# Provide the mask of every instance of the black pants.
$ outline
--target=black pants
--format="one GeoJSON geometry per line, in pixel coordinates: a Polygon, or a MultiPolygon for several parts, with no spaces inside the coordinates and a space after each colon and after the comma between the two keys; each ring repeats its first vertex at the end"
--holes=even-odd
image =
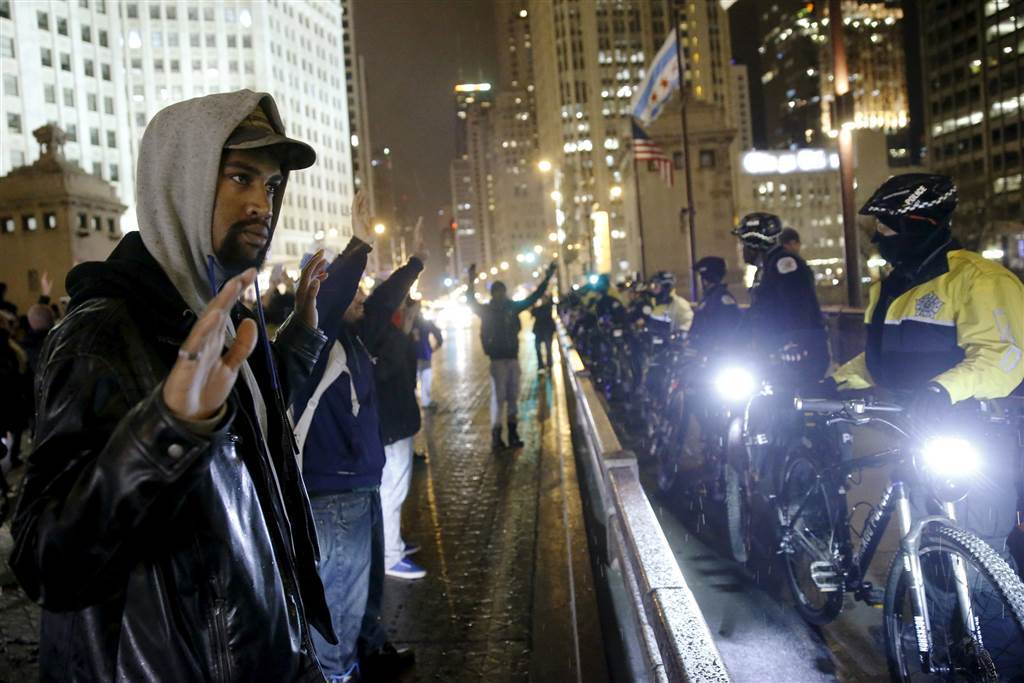
{"type": "Polygon", "coordinates": [[[535,332],[534,336],[538,367],[552,367],[552,350],[553,334],[539,334],[535,332]],[[546,362],[543,357],[542,348],[546,353],[546,362]]]}

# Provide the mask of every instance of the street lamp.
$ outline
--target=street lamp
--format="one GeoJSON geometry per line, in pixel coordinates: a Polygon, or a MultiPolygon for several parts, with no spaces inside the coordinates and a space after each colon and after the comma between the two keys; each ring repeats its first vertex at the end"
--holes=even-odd
{"type": "Polygon", "coordinates": [[[614,200],[621,198],[623,192],[622,187],[617,185],[613,185],[610,189],[610,198],[614,200]]]}
{"type": "Polygon", "coordinates": [[[386,229],[385,225],[382,223],[378,223],[374,225],[374,232],[378,235],[382,235],[385,233],[386,229]]]}
{"type": "Polygon", "coordinates": [[[560,203],[562,199],[562,195],[559,191],[555,190],[550,193],[550,198],[556,203],[560,203]]]}
{"type": "Polygon", "coordinates": [[[500,269],[504,271],[508,270],[509,268],[509,263],[506,261],[502,261],[500,264],[500,269]]]}
{"type": "Polygon", "coordinates": [[[537,165],[538,170],[542,173],[549,173],[552,169],[552,164],[549,160],[543,159],[538,162],[537,165]]]}

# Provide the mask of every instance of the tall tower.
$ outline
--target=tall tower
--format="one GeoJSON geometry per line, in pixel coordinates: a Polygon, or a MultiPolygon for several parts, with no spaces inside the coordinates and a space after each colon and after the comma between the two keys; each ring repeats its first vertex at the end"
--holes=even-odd
{"type": "Polygon", "coordinates": [[[970,246],[982,249],[995,248],[1003,251],[1006,263],[1019,272],[1024,272],[1024,90],[1024,49],[1024,13],[1014,0],[995,0],[983,3],[919,3],[921,48],[925,95],[927,162],[934,171],[952,176],[958,185],[960,201],[954,220],[954,229],[970,246]]]}
{"type": "MultiPolygon", "coordinates": [[[[495,209],[493,224],[493,240],[494,258],[496,262],[523,263],[522,257],[527,254],[535,255],[530,261],[539,261],[535,247],[548,244],[545,217],[545,185],[549,177],[539,170],[538,132],[533,63],[533,40],[527,0],[500,0],[496,4],[498,59],[498,92],[495,98],[492,166],[495,179],[495,209]]],[[[533,271],[534,266],[529,262],[524,264],[533,271]]]]}
{"type": "Polygon", "coordinates": [[[247,88],[272,93],[290,133],[310,143],[318,153],[317,165],[294,175],[287,192],[270,260],[297,267],[302,254],[321,246],[340,250],[351,233],[349,210],[353,190],[344,57],[343,5],[305,0],[284,3],[248,0],[226,3],[111,1],[74,2],[39,0],[31,2],[0,2],[0,52],[4,72],[0,116],[6,125],[0,174],[30,161],[32,130],[52,120],[68,134],[67,157],[114,184],[123,203],[129,207],[121,223],[122,230],[136,229],[134,174],[140,137],[153,114],[174,102],[206,94],[247,88]]]}
{"type": "Polygon", "coordinates": [[[456,246],[460,270],[475,262],[483,268],[490,265],[493,259],[492,222],[495,209],[494,198],[495,185],[492,168],[493,120],[493,89],[491,83],[465,83],[455,85],[456,159],[451,163],[452,201],[457,223],[456,246]]]}
{"type": "Polygon", "coordinates": [[[684,83],[689,100],[708,102],[719,107],[726,120],[733,121],[729,28],[726,14],[716,0],[653,0],[648,3],[625,3],[615,0],[531,0],[529,9],[533,39],[537,105],[541,155],[556,165],[561,203],[557,216],[566,238],[563,253],[576,274],[592,267],[592,216],[600,212],[608,213],[613,269],[627,271],[636,269],[638,263],[636,235],[626,231],[621,200],[622,164],[626,161],[631,139],[630,104],[634,87],[642,80],[646,68],[672,28],[677,11],[685,68],[684,83]]]}

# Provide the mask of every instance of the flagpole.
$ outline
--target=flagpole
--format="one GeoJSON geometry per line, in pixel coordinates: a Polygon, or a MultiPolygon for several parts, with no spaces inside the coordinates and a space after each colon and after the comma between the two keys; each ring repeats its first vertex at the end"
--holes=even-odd
{"type": "Polygon", "coordinates": [[[697,301],[696,242],[695,205],[692,188],[692,182],[689,161],[690,157],[687,114],[686,110],[687,98],[685,87],[684,68],[680,45],[680,23],[678,5],[674,4],[673,11],[675,30],[676,55],[680,97],[683,156],[683,165],[687,203],[686,209],[688,217],[690,269],[690,284],[691,300],[697,301]]]}
{"type": "Polygon", "coordinates": [[[640,193],[639,171],[636,152],[636,134],[631,132],[632,148],[632,159],[635,187],[635,196],[637,211],[637,221],[640,244],[640,272],[643,279],[646,280],[647,276],[645,261],[645,244],[643,230],[643,223],[640,193]]]}

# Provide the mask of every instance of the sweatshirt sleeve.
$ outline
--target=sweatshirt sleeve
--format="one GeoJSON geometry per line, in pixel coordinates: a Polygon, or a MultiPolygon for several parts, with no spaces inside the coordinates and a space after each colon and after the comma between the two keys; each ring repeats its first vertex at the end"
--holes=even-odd
{"type": "Polygon", "coordinates": [[[377,287],[367,300],[365,306],[365,315],[360,327],[364,342],[372,349],[382,332],[391,322],[391,317],[402,303],[424,266],[418,258],[412,256],[406,264],[394,272],[387,280],[377,287]]]}
{"type": "Polygon", "coordinates": [[[512,302],[515,311],[518,313],[528,309],[538,300],[539,300],[546,290],[554,271],[549,271],[535,290],[528,296],[521,300],[512,302]]]}
{"type": "Polygon", "coordinates": [[[344,250],[331,264],[327,270],[328,278],[321,285],[316,301],[319,326],[326,336],[328,349],[337,339],[342,323],[342,317],[354,298],[367,263],[368,256],[372,249],[367,243],[353,237],[344,250]]]}

